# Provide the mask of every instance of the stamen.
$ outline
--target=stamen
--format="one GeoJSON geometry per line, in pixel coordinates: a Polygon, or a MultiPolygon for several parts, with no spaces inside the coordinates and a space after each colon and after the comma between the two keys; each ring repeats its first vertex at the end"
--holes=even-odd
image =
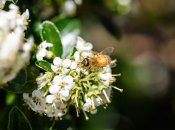
{"type": "Polygon", "coordinates": [[[78,99],[77,101],[78,95],[78,89],[76,92],[75,100],[77,108],[78,106],[78,99]]]}
{"type": "Polygon", "coordinates": [[[117,88],[119,87],[112,86],[113,88],[121,92],[123,92],[123,89],[117,88]]]}
{"type": "Polygon", "coordinates": [[[83,113],[84,115],[86,120],[89,120],[89,118],[84,110],[83,109],[83,113]]]}
{"type": "Polygon", "coordinates": [[[112,76],[116,76],[117,77],[121,76],[121,73],[117,74],[113,74],[112,76]]]}
{"type": "Polygon", "coordinates": [[[79,111],[77,107],[76,110],[77,117],[79,117],[79,111]]]}
{"type": "Polygon", "coordinates": [[[103,93],[108,103],[110,103],[109,97],[107,95],[104,89],[103,92],[103,93]]]}
{"type": "Polygon", "coordinates": [[[94,110],[95,109],[95,105],[94,102],[93,97],[91,97],[92,105],[92,109],[94,110]]]}

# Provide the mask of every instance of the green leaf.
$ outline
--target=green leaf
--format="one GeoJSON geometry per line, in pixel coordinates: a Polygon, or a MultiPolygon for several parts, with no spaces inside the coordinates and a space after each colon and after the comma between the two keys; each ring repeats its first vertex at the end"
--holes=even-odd
{"type": "Polygon", "coordinates": [[[39,74],[39,72],[38,68],[31,66],[29,68],[29,66],[25,69],[20,71],[16,78],[12,81],[8,83],[6,87],[4,87],[4,91],[5,89],[6,91],[20,94],[25,93],[30,93],[35,89],[37,88],[36,78],[39,74]]]}
{"type": "Polygon", "coordinates": [[[65,35],[67,35],[69,33],[76,35],[79,35],[81,31],[80,32],[81,24],[80,26],[80,21],[76,19],[65,17],[56,17],[52,20],[56,26],[60,31],[62,36],[65,35]]]}
{"type": "Polygon", "coordinates": [[[8,130],[32,130],[32,129],[31,125],[29,121],[23,112],[16,106],[15,106],[10,110],[9,115],[8,126],[8,130]]]}
{"type": "Polygon", "coordinates": [[[42,61],[38,61],[34,64],[37,64],[35,65],[42,69],[46,71],[52,72],[51,65],[50,63],[44,60],[40,60],[42,61]]]}
{"type": "Polygon", "coordinates": [[[46,41],[54,45],[53,46],[51,49],[51,50],[55,55],[56,56],[60,57],[62,54],[62,50],[63,52],[62,48],[62,44],[59,30],[57,28],[54,24],[55,23],[53,23],[49,21],[45,21],[44,23],[43,21],[42,28],[40,34],[43,41],[46,41]]]}
{"type": "Polygon", "coordinates": [[[79,20],[66,17],[56,17],[52,20],[60,31],[61,32],[61,36],[63,48],[63,52],[62,56],[63,58],[68,56],[72,51],[75,46],[77,36],[80,34],[80,22],[79,20]]]}

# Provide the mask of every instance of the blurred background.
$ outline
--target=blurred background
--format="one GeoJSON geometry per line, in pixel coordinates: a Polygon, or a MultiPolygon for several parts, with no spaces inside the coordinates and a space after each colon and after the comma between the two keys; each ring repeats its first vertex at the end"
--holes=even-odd
{"type": "MultiPolygon", "coordinates": [[[[70,17],[80,20],[81,26],[81,36],[87,41],[92,42],[96,51],[101,51],[105,48],[111,46],[115,48],[112,59],[117,59],[117,67],[113,68],[113,73],[121,73],[121,77],[118,78],[115,84],[118,87],[124,89],[123,94],[113,89],[112,103],[105,109],[100,107],[96,115],[90,115],[90,120],[86,121],[82,114],[79,119],[71,115],[75,115],[74,111],[67,116],[62,121],[58,121],[55,126],[55,129],[62,130],[175,130],[175,0],[92,0],[75,0],[76,8],[72,14],[65,9],[65,0],[19,0],[18,4],[24,9],[29,8],[31,15],[31,21],[30,25],[32,29],[27,33],[31,34],[31,33],[35,34],[35,42],[40,41],[35,30],[38,22],[51,19],[61,14],[66,14],[70,17]]],[[[3,90],[0,90],[0,98],[5,100],[0,100],[0,121],[5,122],[3,119],[8,116],[8,112],[10,107],[15,104],[19,104],[23,103],[21,95],[17,96],[11,93],[7,93],[3,90]]],[[[40,117],[29,110],[25,110],[25,113],[31,122],[34,130],[47,130],[48,128],[46,124],[51,124],[50,118],[40,117]]],[[[6,123],[0,125],[0,129],[4,130],[6,123]]]]}

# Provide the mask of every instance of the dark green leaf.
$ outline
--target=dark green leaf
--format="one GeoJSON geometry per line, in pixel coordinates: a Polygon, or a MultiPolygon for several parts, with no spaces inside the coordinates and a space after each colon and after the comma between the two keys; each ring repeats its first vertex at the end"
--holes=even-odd
{"type": "Polygon", "coordinates": [[[62,54],[62,50],[63,52],[62,48],[62,44],[59,30],[57,28],[53,23],[49,21],[45,21],[44,23],[43,21],[42,28],[40,34],[43,41],[46,41],[54,45],[53,46],[51,49],[51,50],[55,55],[56,56],[61,56],[62,54]]]}
{"type": "Polygon", "coordinates": [[[50,63],[44,60],[40,60],[42,61],[38,61],[36,62],[36,66],[37,66],[42,69],[46,71],[52,72],[51,65],[50,63]]]}
{"type": "Polygon", "coordinates": [[[12,108],[9,113],[8,128],[8,130],[32,130],[32,128],[29,121],[23,112],[16,106],[12,108]]]}
{"type": "Polygon", "coordinates": [[[29,68],[28,66],[25,70],[21,70],[20,72],[14,80],[8,83],[6,87],[4,87],[4,90],[15,93],[20,93],[18,94],[25,93],[31,93],[35,88],[36,90],[37,85],[36,80],[36,78],[39,74],[39,70],[38,72],[37,68],[35,68],[31,66],[29,68]]]}
{"type": "Polygon", "coordinates": [[[75,46],[77,36],[80,34],[80,22],[79,20],[65,17],[57,17],[53,19],[53,21],[59,30],[60,30],[62,38],[63,50],[62,58],[63,56],[63,58],[68,56],[71,52],[75,46]]]}
{"type": "Polygon", "coordinates": [[[62,36],[65,35],[67,35],[69,33],[76,35],[79,35],[80,33],[80,29],[81,27],[80,22],[79,20],[66,17],[56,17],[52,20],[56,26],[60,31],[62,36]]]}

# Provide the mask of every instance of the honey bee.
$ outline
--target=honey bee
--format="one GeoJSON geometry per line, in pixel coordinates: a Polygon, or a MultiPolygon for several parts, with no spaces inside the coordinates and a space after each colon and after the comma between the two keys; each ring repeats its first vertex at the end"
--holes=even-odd
{"type": "Polygon", "coordinates": [[[106,48],[102,51],[98,53],[97,52],[93,52],[93,54],[83,59],[84,60],[80,63],[85,67],[105,67],[109,65],[112,67],[115,67],[116,65],[116,60],[114,60],[112,61],[109,55],[112,54],[113,50],[114,52],[114,48],[113,47],[109,47],[107,48],[106,48]]]}

